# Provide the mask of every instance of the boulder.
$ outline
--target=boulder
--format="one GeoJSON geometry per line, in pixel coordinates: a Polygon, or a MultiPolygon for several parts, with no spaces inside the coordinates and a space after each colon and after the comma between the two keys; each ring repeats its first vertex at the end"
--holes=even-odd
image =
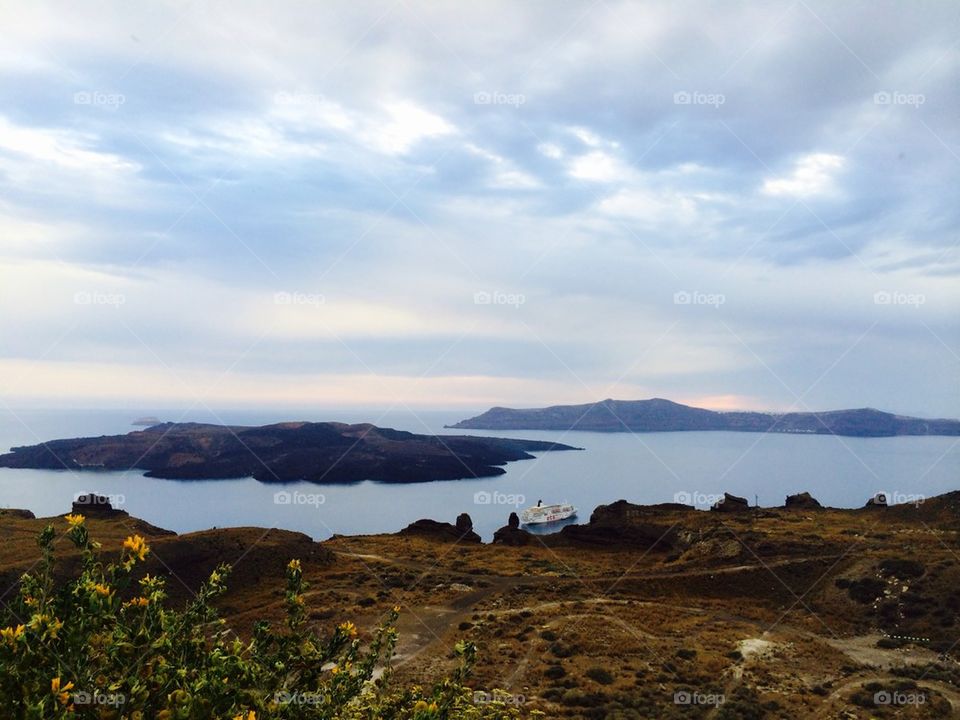
{"type": "Polygon", "coordinates": [[[493,540],[493,544],[498,544],[510,546],[524,546],[529,544],[533,539],[532,534],[525,530],[508,525],[499,529],[494,533],[493,540]]]}
{"type": "Polygon", "coordinates": [[[750,507],[747,499],[729,494],[725,492],[724,497],[714,504],[711,508],[712,511],[721,512],[738,512],[749,511],[750,507]]]}
{"type": "Polygon", "coordinates": [[[470,515],[466,513],[462,513],[456,517],[455,526],[458,531],[464,534],[471,532],[473,529],[473,524],[470,515]]]}
{"type": "Polygon", "coordinates": [[[785,508],[792,509],[801,509],[806,510],[821,509],[822,505],[808,492],[803,492],[796,494],[787,496],[785,502],[785,508]]]}
{"type": "Polygon", "coordinates": [[[508,518],[508,523],[507,528],[515,530],[519,528],[520,522],[519,517],[516,512],[511,512],[508,518]]]}

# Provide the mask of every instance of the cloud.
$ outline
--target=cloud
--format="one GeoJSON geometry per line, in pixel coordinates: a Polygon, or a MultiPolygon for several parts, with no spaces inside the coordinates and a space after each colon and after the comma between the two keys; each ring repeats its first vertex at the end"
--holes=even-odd
{"type": "Polygon", "coordinates": [[[187,375],[206,378],[238,361],[246,380],[229,387],[238,402],[278,402],[309,377],[336,403],[374,396],[357,377],[425,377],[425,399],[500,404],[587,399],[626,375],[617,393],[716,399],[719,406],[743,397],[758,407],[784,406],[825,371],[809,400],[823,406],[868,404],[915,412],[960,416],[949,374],[960,348],[954,289],[960,209],[956,202],[960,69],[954,12],[944,4],[878,12],[866,24],[855,7],[819,1],[779,9],[753,4],[686,9],[615,1],[587,6],[493,1],[478,6],[334,2],[321,8],[158,4],[149,11],[117,2],[93,9],[42,2],[0,10],[9,41],[0,50],[0,90],[9,98],[0,115],[0,310],[1,362],[18,363],[44,355],[48,373],[16,387],[23,396],[55,397],[71,377],[91,397],[144,391],[157,356],[187,375]],[[125,295],[121,308],[73,303],[75,291],[125,295]],[[874,293],[896,291],[929,299],[918,307],[873,304],[874,293]],[[726,295],[721,308],[673,303],[676,292],[726,295]],[[524,295],[522,306],[473,304],[476,292],[524,295]],[[273,304],[276,292],[324,296],[323,306],[273,304]],[[712,105],[693,102],[699,96],[725,99],[712,105]],[[110,385],[111,371],[130,382],[110,385]]]}
{"type": "Polygon", "coordinates": [[[791,173],[785,176],[764,179],[762,190],[767,195],[803,198],[830,193],[835,190],[835,177],[844,166],[845,162],[842,156],[826,153],[812,153],[798,159],[791,173]]]}

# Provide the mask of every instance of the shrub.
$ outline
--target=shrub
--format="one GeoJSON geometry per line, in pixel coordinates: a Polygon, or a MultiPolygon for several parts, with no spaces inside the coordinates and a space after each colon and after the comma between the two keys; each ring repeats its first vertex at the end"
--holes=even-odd
{"type": "Polygon", "coordinates": [[[924,574],[926,569],[923,563],[917,561],[904,559],[885,559],[880,564],[880,571],[882,575],[896,577],[900,579],[904,579],[919,578],[924,574]]]}
{"type": "Polygon", "coordinates": [[[565,669],[560,665],[550,665],[544,672],[544,674],[548,679],[555,680],[563,678],[566,674],[565,669]]]}
{"type": "Polygon", "coordinates": [[[392,610],[366,643],[360,640],[355,625],[342,621],[330,636],[321,637],[309,629],[300,561],[291,559],[286,570],[286,621],[278,628],[264,621],[255,623],[252,640],[246,643],[231,633],[212,607],[212,601],[224,592],[230,567],[219,565],[182,611],[167,607],[164,579],[137,575],[137,565],[151,552],[144,539],[136,534],[125,540],[118,560],[105,564],[80,515],[67,515],[67,536],[80,551],[81,561],[74,576],[62,583],[54,583],[54,526],[47,526],[38,537],[41,557],[35,569],[21,576],[18,597],[0,613],[0,697],[4,698],[3,716],[28,719],[121,717],[142,720],[261,720],[311,718],[420,720],[518,717],[518,711],[498,703],[476,704],[464,683],[476,658],[473,644],[459,642],[455,650],[460,659],[458,670],[429,689],[418,687],[391,689],[389,661],[396,643],[398,608],[392,610]],[[384,671],[374,680],[374,669],[384,671]]]}
{"type": "Polygon", "coordinates": [[[613,683],[614,679],[611,673],[606,669],[598,667],[593,667],[586,670],[585,675],[596,682],[603,685],[608,685],[613,683]]]}

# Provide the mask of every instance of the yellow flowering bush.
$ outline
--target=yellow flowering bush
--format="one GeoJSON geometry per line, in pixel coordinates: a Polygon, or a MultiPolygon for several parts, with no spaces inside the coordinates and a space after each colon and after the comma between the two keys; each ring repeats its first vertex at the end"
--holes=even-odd
{"type": "Polygon", "coordinates": [[[275,628],[265,621],[256,622],[250,642],[241,641],[217,616],[211,602],[224,592],[230,566],[218,566],[182,611],[167,606],[164,579],[136,574],[136,568],[151,552],[145,539],[135,534],[124,541],[117,562],[104,563],[98,544],[90,540],[82,515],[68,515],[67,536],[80,551],[82,560],[75,578],[54,583],[54,526],[48,526],[39,534],[40,559],[35,568],[21,577],[18,598],[0,608],[0,694],[3,717],[27,720],[81,718],[148,720],[259,720],[317,718],[336,720],[428,720],[520,717],[518,709],[498,703],[477,704],[465,683],[477,652],[471,644],[459,643],[455,649],[462,662],[454,673],[431,688],[391,688],[389,663],[398,636],[394,625],[400,608],[394,608],[365,643],[352,622],[343,622],[328,636],[320,636],[306,623],[305,585],[299,560],[291,560],[286,569],[286,622],[275,628]]]}

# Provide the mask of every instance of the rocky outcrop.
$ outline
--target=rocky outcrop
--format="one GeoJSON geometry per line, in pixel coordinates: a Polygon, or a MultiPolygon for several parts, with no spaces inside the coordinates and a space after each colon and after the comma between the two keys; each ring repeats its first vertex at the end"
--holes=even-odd
{"type": "Polygon", "coordinates": [[[590,523],[603,523],[610,524],[630,522],[639,518],[655,518],[669,512],[686,511],[695,512],[694,506],[677,503],[667,503],[648,505],[641,505],[630,503],[622,499],[610,504],[597,506],[591,515],[590,523]]]}
{"type": "Polygon", "coordinates": [[[886,495],[882,492],[876,494],[870,498],[869,498],[864,507],[867,508],[884,508],[888,507],[888,503],[886,495]]]}
{"type": "Polygon", "coordinates": [[[728,513],[733,512],[740,512],[749,511],[750,507],[747,499],[729,494],[725,492],[723,498],[718,501],[711,507],[711,511],[728,513]]]}
{"type": "Polygon", "coordinates": [[[9,517],[21,519],[35,519],[35,514],[31,511],[24,509],[3,508],[5,509],[0,509],[0,517],[9,517]]]}
{"type": "Polygon", "coordinates": [[[507,525],[497,530],[494,534],[493,543],[511,546],[524,546],[530,543],[533,538],[532,534],[527,531],[520,528],[520,522],[519,518],[515,512],[511,512],[509,516],[507,525]]]}
{"type": "Polygon", "coordinates": [[[665,512],[696,512],[692,507],[675,504],[651,506],[635,505],[623,500],[607,505],[598,506],[591,515],[589,523],[564,526],[559,532],[543,537],[546,544],[566,545],[573,544],[613,550],[623,548],[665,551],[672,551],[685,545],[680,538],[676,526],[660,520],[665,512]]]}
{"type": "Polygon", "coordinates": [[[459,515],[455,524],[441,522],[430,519],[422,519],[415,521],[399,532],[400,535],[410,535],[419,536],[446,542],[456,542],[481,543],[481,537],[473,531],[472,520],[468,514],[464,513],[459,515]]]}
{"type": "Polygon", "coordinates": [[[799,493],[787,496],[784,507],[788,509],[801,509],[805,510],[822,509],[823,506],[808,492],[799,493]]]}
{"type": "Polygon", "coordinates": [[[81,514],[88,517],[99,517],[103,518],[112,517],[125,517],[129,515],[126,512],[112,507],[110,500],[106,497],[92,493],[79,494],[73,502],[71,512],[74,514],[81,514]]]}

